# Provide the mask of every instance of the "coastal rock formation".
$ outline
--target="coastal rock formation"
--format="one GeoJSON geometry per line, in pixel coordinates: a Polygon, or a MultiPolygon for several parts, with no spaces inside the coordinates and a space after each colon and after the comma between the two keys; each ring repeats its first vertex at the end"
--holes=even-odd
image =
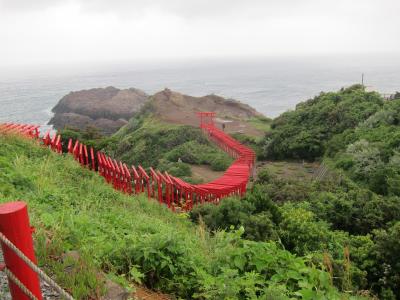
{"type": "Polygon", "coordinates": [[[122,90],[112,87],[98,88],[87,90],[72,92],[62,98],[56,106],[52,110],[55,114],[49,123],[57,129],[61,129],[67,126],[83,129],[89,126],[96,127],[105,134],[111,134],[115,132],[121,127],[126,124],[128,120],[132,117],[134,113],[140,110],[148,97],[143,91],[132,88],[122,90]]]}
{"type": "Polygon", "coordinates": [[[205,111],[209,111],[216,112],[219,118],[226,118],[232,120],[242,120],[262,116],[262,114],[258,112],[253,108],[248,105],[232,99],[228,99],[215,95],[210,95],[199,97],[188,96],[168,89],[166,89],[150,97],[151,110],[162,119],[166,121],[188,125],[198,126],[198,120],[195,114],[196,112],[205,111]]]}
{"type": "Polygon", "coordinates": [[[133,88],[122,90],[112,87],[108,87],[72,92],[62,98],[52,110],[55,114],[49,123],[57,129],[62,129],[67,126],[84,130],[88,126],[97,128],[104,134],[112,134],[125,125],[135,112],[149,112],[159,119],[171,123],[187,125],[196,127],[200,124],[195,112],[210,111],[217,113],[217,123],[226,123],[226,128],[229,133],[238,132],[244,132],[256,135],[262,134],[247,124],[248,120],[254,117],[259,117],[263,115],[248,105],[232,99],[228,99],[215,95],[210,95],[199,97],[190,96],[166,89],[151,96],[146,95],[143,91],[133,88]]]}

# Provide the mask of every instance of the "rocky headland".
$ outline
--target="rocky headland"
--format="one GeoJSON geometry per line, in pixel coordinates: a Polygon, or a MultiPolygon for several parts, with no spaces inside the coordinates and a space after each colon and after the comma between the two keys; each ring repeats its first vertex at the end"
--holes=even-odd
{"type": "Polygon", "coordinates": [[[127,123],[130,118],[137,112],[149,112],[159,119],[170,123],[194,126],[198,126],[199,122],[195,112],[206,111],[216,112],[218,117],[217,122],[229,122],[229,128],[236,131],[243,127],[243,122],[252,118],[263,116],[253,108],[248,105],[233,99],[228,99],[215,95],[208,95],[200,97],[195,97],[187,95],[167,89],[150,96],[140,90],[133,88],[122,90],[112,87],[108,87],[72,92],[62,98],[59,102],[52,110],[55,114],[48,124],[53,124],[56,129],[62,129],[67,126],[80,129],[84,129],[89,126],[98,128],[103,134],[112,134],[127,123]]]}
{"type": "Polygon", "coordinates": [[[118,89],[114,87],[108,87],[106,88],[100,88],[71,92],[62,98],[52,110],[54,115],[49,124],[53,125],[56,129],[62,129],[67,126],[80,129],[84,129],[89,126],[98,128],[103,134],[111,134],[115,132],[121,127],[127,123],[134,113],[140,110],[148,98],[147,94],[140,90],[132,88],[126,89],[118,89]]]}

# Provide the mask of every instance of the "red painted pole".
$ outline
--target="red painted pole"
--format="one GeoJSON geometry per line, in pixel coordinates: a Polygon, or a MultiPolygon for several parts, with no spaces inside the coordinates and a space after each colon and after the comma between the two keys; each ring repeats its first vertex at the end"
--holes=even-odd
{"type": "MultiPolygon", "coordinates": [[[[31,232],[31,228],[29,222],[27,207],[26,203],[21,201],[17,201],[15,202],[11,202],[0,205],[0,231],[19,249],[31,260],[36,263],[31,232]]],[[[40,300],[42,299],[38,275],[27,265],[7,246],[2,243],[3,254],[6,267],[40,300]]],[[[11,295],[13,300],[29,300],[30,298],[23,293],[13,282],[9,281],[11,295]]]]}
{"type": "Polygon", "coordinates": [[[87,146],[85,144],[84,146],[84,154],[85,162],[84,160],[85,165],[89,167],[89,163],[88,154],[87,146]]]}
{"type": "Polygon", "coordinates": [[[68,144],[68,148],[67,146],[68,150],[68,153],[72,153],[72,140],[70,137],[68,144]]]}
{"type": "Polygon", "coordinates": [[[96,167],[95,160],[94,150],[92,146],[90,149],[90,153],[92,168],[93,171],[96,171],[96,167]]]}

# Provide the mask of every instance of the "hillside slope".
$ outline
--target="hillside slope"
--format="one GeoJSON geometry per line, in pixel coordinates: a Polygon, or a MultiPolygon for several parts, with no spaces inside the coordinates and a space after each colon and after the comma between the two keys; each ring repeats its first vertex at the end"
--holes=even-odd
{"type": "Polygon", "coordinates": [[[107,151],[115,157],[130,164],[139,164],[146,168],[151,166],[162,171],[167,171],[171,174],[186,179],[192,175],[189,165],[207,165],[214,171],[224,171],[232,163],[232,159],[224,152],[218,148],[206,138],[199,128],[195,128],[185,125],[170,124],[157,119],[153,115],[146,117],[132,118],[129,123],[118,131],[113,137],[114,142],[108,144],[107,151]]]}
{"type": "Polygon", "coordinates": [[[302,295],[333,299],[342,298],[331,285],[328,274],[320,270],[307,258],[296,257],[271,242],[252,242],[241,239],[242,229],[229,233],[221,232],[211,237],[202,226],[197,227],[187,221],[185,215],[176,215],[152,201],[139,197],[126,196],[113,190],[96,174],[79,166],[71,157],[55,154],[33,142],[14,137],[0,135],[0,202],[22,199],[28,202],[32,223],[36,227],[35,240],[39,262],[66,288],[78,299],[97,298],[104,292],[103,280],[96,270],[101,269],[120,281],[140,281],[152,288],[172,293],[182,298],[221,299],[253,299],[257,297],[285,299],[302,295]],[[77,262],[71,262],[62,254],[71,250],[79,251],[81,259],[77,262]]]}
{"type": "Polygon", "coordinates": [[[154,116],[165,122],[177,124],[189,125],[198,128],[199,122],[195,112],[208,111],[215,112],[218,117],[216,121],[220,125],[225,124],[225,130],[229,133],[237,132],[241,131],[251,135],[263,135],[262,131],[257,128],[247,121],[253,119],[263,117],[263,115],[250,106],[233,99],[228,99],[215,95],[208,95],[200,97],[194,97],[177,92],[166,89],[157,93],[150,97],[147,105],[154,116]]]}
{"type": "Polygon", "coordinates": [[[265,153],[268,158],[279,159],[307,159],[312,160],[323,156],[326,149],[326,143],[336,134],[342,133],[345,130],[354,128],[361,122],[366,120],[383,106],[383,98],[376,92],[368,92],[360,85],[355,85],[348,88],[335,92],[322,93],[312,99],[298,104],[295,110],[286,112],[274,119],[271,125],[272,131],[266,140],[265,153]]]}
{"type": "Polygon", "coordinates": [[[104,134],[112,134],[124,125],[135,115],[140,117],[142,113],[141,108],[145,105],[144,111],[152,112],[154,117],[164,122],[168,123],[198,127],[199,122],[195,112],[204,111],[215,111],[220,118],[216,120],[221,126],[224,122],[227,132],[245,132],[252,135],[263,136],[263,131],[249,121],[260,118],[264,116],[248,105],[232,99],[227,99],[214,95],[208,95],[201,97],[194,97],[166,89],[151,96],[146,95],[143,91],[133,88],[121,90],[113,87],[106,88],[97,88],[72,92],[63,97],[52,110],[55,114],[49,123],[59,130],[69,127],[85,130],[87,126],[97,128],[104,134]]]}

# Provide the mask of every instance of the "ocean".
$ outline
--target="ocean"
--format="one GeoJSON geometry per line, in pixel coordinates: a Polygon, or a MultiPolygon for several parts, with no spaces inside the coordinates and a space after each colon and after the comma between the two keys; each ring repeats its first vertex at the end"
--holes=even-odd
{"type": "Polygon", "coordinates": [[[86,66],[69,66],[69,68],[49,68],[23,69],[0,72],[0,122],[11,121],[44,125],[49,121],[52,115],[51,110],[62,97],[71,91],[101,87],[114,86],[118,88],[126,88],[133,87],[141,89],[150,94],[160,91],[166,87],[179,92],[195,96],[214,94],[239,100],[252,106],[268,117],[275,117],[287,110],[294,109],[296,104],[312,97],[323,91],[334,91],[361,81],[361,74],[364,73],[365,86],[369,89],[388,94],[400,91],[400,57],[374,56],[352,56],[334,57],[326,56],[322,57],[284,58],[200,61],[158,65],[154,64],[126,64],[86,66]]]}

